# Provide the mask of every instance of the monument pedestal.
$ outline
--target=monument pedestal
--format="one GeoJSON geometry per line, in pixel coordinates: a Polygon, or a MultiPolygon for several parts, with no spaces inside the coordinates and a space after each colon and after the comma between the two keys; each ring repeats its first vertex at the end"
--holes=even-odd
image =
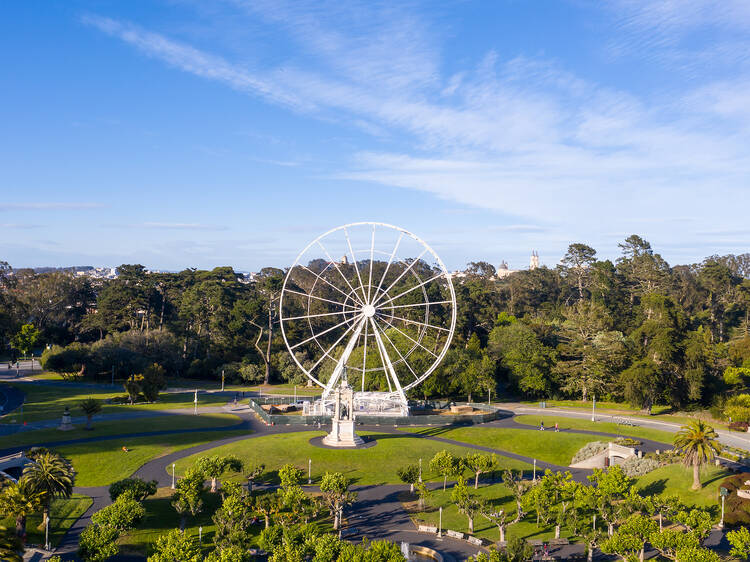
{"type": "Polygon", "coordinates": [[[322,440],[322,444],[333,447],[356,447],[364,444],[364,440],[355,433],[354,407],[353,398],[353,391],[344,378],[340,387],[335,390],[335,411],[332,420],[332,431],[322,440]]]}
{"type": "Polygon", "coordinates": [[[61,424],[59,425],[57,429],[63,431],[69,431],[75,429],[73,425],[69,409],[66,407],[62,416],[61,424]]]}
{"type": "Polygon", "coordinates": [[[364,440],[360,436],[356,434],[354,420],[338,420],[334,419],[332,430],[322,441],[323,444],[334,447],[356,447],[364,444],[364,440]]]}

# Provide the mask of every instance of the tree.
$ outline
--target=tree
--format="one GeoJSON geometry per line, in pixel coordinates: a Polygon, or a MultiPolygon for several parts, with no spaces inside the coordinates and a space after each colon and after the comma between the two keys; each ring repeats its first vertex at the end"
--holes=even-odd
{"type": "Polygon", "coordinates": [[[132,530],[145,516],[145,510],[139,501],[136,500],[130,492],[126,492],[118,497],[116,501],[93,514],[92,519],[93,523],[102,527],[109,527],[121,532],[132,530]]]}
{"type": "Polygon", "coordinates": [[[79,540],[79,545],[78,554],[85,562],[102,562],[118,554],[119,550],[117,543],[120,534],[115,528],[109,527],[101,527],[95,524],[90,524],[81,533],[79,540]]]}
{"type": "Polygon", "coordinates": [[[216,527],[214,542],[221,547],[234,547],[248,549],[252,538],[250,531],[252,523],[252,510],[251,499],[244,490],[237,486],[235,490],[225,496],[221,506],[214,514],[212,519],[216,527]]]}
{"type": "Polygon", "coordinates": [[[484,473],[494,470],[498,465],[497,456],[479,453],[475,453],[466,455],[464,462],[467,467],[474,472],[475,476],[474,483],[474,489],[478,489],[479,476],[484,473]]]}
{"type": "Polygon", "coordinates": [[[542,343],[538,337],[531,328],[520,322],[514,322],[507,325],[503,325],[493,328],[490,334],[487,349],[491,357],[501,364],[508,376],[509,381],[527,396],[546,396],[551,388],[550,374],[554,359],[554,351],[542,343]]]}
{"type": "Polygon", "coordinates": [[[193,469],[189,469],[185,476],[177,481],[175,493],[173,494],[171,503],[175,510],[180,516],[180,531],[185,529],[187,515],[195,516],[203,510],[204,474],[200,471],[193,469]]]}
{"type": "Polygon", "coordinates": [[[573,278],[578,290],[578,299],[583,301],[584,295],[584,289],[588,283],[589,272],[596,260],[596,250],[587,245],[580,243],[570,244],[566,253],[561,260],[561,268],[566,277],[569,276],[573,278]]]}
{"type": "Polygon", "coordinates": [[[21,538],[25,537],[26,533],[26,523],[28,516],[38,512],[42,506],[42,495],[31,486],[28,481],[22,478],[19,482],[10,484],[0,489],[0,514],[6,516],[15,518],[15,531],[17,536],[21,538]]]}
{"type": "Polygon", "coordinates": [[[24,468],[22,478],[28,481],[31,488],[40,494],[43,508],[43,516],[42,527],[49,518],[51,502],[55,498],[69,498],[73,490],[75,473],[71,464],[58,454],[47,452],[34,457],[33,461],[24,468]]]}
{"type": "Polygon", "coordinates": [[[334,522],[333,527],[335,531],[339,529],[344,508],[354,502],[356,498],[356,494],[348,490],[349,482],[347,478],[341,473],[336,472],[332,473],[326,472],[321,480],[320,489],[323,494],[324,501],[329,506],[330,510],[334,517],[334,522]]]}
{"type": "Polygon", "coordinates": [[[681,431],[676,436],[674,442],[675,447],[683,453],[683,464],[693,469],[693,481],[692,490],[699,490],[702,486],[700,479],[700,470],[703,465],[712,461],[721,451],[721,446],[718,440],[718,435],[713,428],[701,420],[697,419],[682,427],[681,431]]]}
{"type": "Polygon", "coordinates": [[[415,485],[416,490],[419,497],[418,505],[420,510],[425,510],[425,501],[430,494],[431,493],[429,489],[424,482],[420,480],[415,485]]]}
{"type": "Polygon", "coordinates": [[[208,457],[200,457],[195,464],[195,469],[211,480],[211,486],[210,491],[214,494],[217,490],[218,478],[228,471],[240,472],[243,466],[242,461],[234,455],[221,456],[215,455],[208,457]]]}
{"type": "Polygon", "coordinates": [[[32,324],[24,324],[11,340],[12,347],[20,352],[22,356],[26,357],[30,355],[40,335],[40,331],[32,324]]]}
{"type": "Polygon", "coordinates": [[[457,460],[451,453],[446,450],[441,450],[434,455],[429,464],[430,470],[444,477],[444,483],[443,490],[445,490],[447,485],[447,478],[452,475],[454,475],[456,470],[457,460]]]}
{"type": "Polygon", "coordinates": [[[410,485],[410,493],[414,494],[414,487],[415,483],[419,480],[420,473],[418,465],[414,464],[411,464],[397,469],[397,474],[401,481],[405,483],[410,485]]]}
{"type": "Polygon", "coordinates": [[[748,559],[750,558],[750,531],[747,527],[743,527],[730,531],[726,535],[726,537],[732,547],[730,553],[731,555],[739,558],[748,559]]]}
{"type": "Polygon", "coordinates": [[[507,513],[502,510],[498,511],[495,506],[485,501],[480,501],[478,510],[480,515],[489,521],[498,528],[500,542],[505,542],[505,531],[508,524],[509,523],[507,513]]]}
{"type": "Polygon", "coordinates": [[[149,496],[156,494],[158,484],[156,480],[152,480],[148,482],[135,477],[118,480],[109,486],[109,492],[110,498],[113,502],[117,500],[119,496],[127,492],[132,495],[132,497],[138,501],[143,501],[149,496]]]}
{"type": "Polygon", "coordinates": [[[644,552],[645,544],[651,535],[657,531],[657,526],[656,522],[646,516],[639,514],[634,514],[627,519],[618,529],[615,533],[601,544],[601,550],[606,553],[615,553],[620,555],[624,561],[630,560],[636,553],[641,562],[644,560],[644,552]]]}
{"type": "Polygon", "coordinates": [[[481,506],[480,502],[471,494],[463,476],[459,476],[457,482],[454,487],[451,494],[451,501],[455,504],[460,512],[467,516],[469,533],[474,533],[474,517],[480,512],[481,506]]]}
{"type": "Polygon", "coordinates": [[[253,507],[255,512],[264,518],[265,524],[265,529],[269,529],[270,525],[271,517],[275,514],[279,512],[281,505],[282,498],[274,494],[264,494],[256,498],[253,507]]]}
{"type": "Polygon", "coordinates": [[[92,397],[88,397],[80,403],[80,408],[84,414],[87,417],[86,430],[92,430],[91,423],[93,416],[100,412],[102,408],[100,402],[92,397]]]}
{"type": "Polygon", "coordinates": [[[254,481],[264,473],[265,469],[265,464],[255,464],[245,468],[246,472],[245,476],[248,482],[248,490],[251,494],[253,490],[253,485],[254,481]]]}
{"type": "Polygon", "coordinates": [[[633,481],[626,476],[619,465],[615,465],[606,470],[596,469],[588,478],[594,485],[594,496],[595,508],[607,524],[609,536],[613,535],[615,522],[628,510],[624,500],[633,493],[633,481]]]}
{"type": "Polygon", "coordinates": [[[516,517],[512,523],[516,523],[522,519],[524,514],[522,506],[522,502],[523,496],[531,484],[523,479],[523,472],[510,469],[506,469],[503,471],[502,478],[503,484],[509,489],[516,502],[516,508],[517,510],[516,517]]]}
{"type": "Polygon", "coordinates": [[[201,551],[194,538],[176,530],[172,531],[159,537],[156,542],[154,554],[148,557],[148,562],[201,562],[203,558],[201,551]]]}
{"type": "Polygon", "coordinates": [[[270,380],[271,366],[271,349],[273,338],[277,307],[275,303],[280,297],[284,274],[278,269],[267,267],[261,270],[257,277],[256,288],[265,301],[255,310],[259,315],[265,313],[267,320],[264,327],[260,319],[252,319],[248,321],[258,329],[258,337],[255,343],[255,347],[263,360],[265,368],[264,384],[268,384],[270,380]],[[267,340],[265,350],[261,348],[260,343],[265,333],[267,340]]]}
{"type": "Polygon", "coordinates": [[[164,368],[160,365],[156,363],[151,363],[143,372],[140,384],[140,390],[147,402],[157,402],[160,391],[166,389],[166,373],[164,368]]]}

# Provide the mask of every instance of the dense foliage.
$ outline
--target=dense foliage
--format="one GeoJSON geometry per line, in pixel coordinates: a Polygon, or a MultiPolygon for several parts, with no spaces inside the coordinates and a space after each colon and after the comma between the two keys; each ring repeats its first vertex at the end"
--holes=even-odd
{"type": "MultiPolygon", "coordinates": [[[[542,267],[498,278],[490,263],[470,263],[465,275],[454,277],[458,301],[458,321],[455,342],[436,374],[415,390],[414,399],[496,392],[525,398],[621,398],[646,409],[658,402],[680,408],[717,403],[720,411],[726,395],[742,395],[750,378],[750,254],[711,256],[699,264],[670,266],[643,238],[633,235],[620,244],[622,255],[615,262],[597,259],[593,247],[572,243],[556,268],[542,267]]],[[[93,378],[115,375],[123,381],[157,363],[166,375],[218,379],[223,371],[229,381],[303,383],[303,378],[287,353],[279,336],[277,306],[284,271],[266,267],[249,283],[227,266],[209,271],[187,270],[177,273],[149,273],[140,265],[122,265],[117,280],[97,280],[58,271],[38,274],[25,270],[13,271],[4,263],[0,269],[0,337],[11,352],[23,352],[34,329],[39,331],[36,345],[50,345],[43,358],[46,368],[93,378]]],[[[745,398],[730,403],[736,419],[750,420],[745,398]]],[[[299,360],[307,360],[301,347],[299,360]]]]}

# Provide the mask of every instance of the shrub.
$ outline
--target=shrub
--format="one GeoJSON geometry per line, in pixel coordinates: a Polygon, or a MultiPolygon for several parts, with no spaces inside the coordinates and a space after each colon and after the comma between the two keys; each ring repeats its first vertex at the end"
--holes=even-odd
{"type": "Polygon", "coordinates": [[[654,470],[660,466],[660,463],[654,459],[645,457],[641,458],[635,456],[627,459],[620,465],[625,475],[632,478],[644,475],[654,470]]]}
{"type": "Polygon", "coordinates": [[[588,459],[602,452],[608,448],[608,442],[594,441],[596,442],[590,442],[585,445],[573,456],[571,464],[575,464],[588,459]]]}
{"type": "Polygon", "coordinates": [[[734,421],[728,425],[728,429],[730,430],[743,432],[747,432],[748,428],[750,425],[747,421],[734,421]]]}
{"type": "Polygon", "coordinates": [[[141,501],[145,500],[148,496],[156,494],[158,481],[154,480],[147,482],[139,478],[127,478],[115,482],[109,486],[109,493],[110,497],[113,502],[117,500],[119,496],[126,492],[130,492],[136,500],[141,501]]]}
{"type": "Polygon", "coordinates": [[[724,416],[731,419],[734,422],[750,422],[750,394],[740,394],[727,399],[724,409],[724,416]]]}
{"type": "Polygon", "coordinates": [[[642,441],[627,437],[619,437],[614,440],[614,443],[623,446],[632,448],[641,445],[642,441]]]}

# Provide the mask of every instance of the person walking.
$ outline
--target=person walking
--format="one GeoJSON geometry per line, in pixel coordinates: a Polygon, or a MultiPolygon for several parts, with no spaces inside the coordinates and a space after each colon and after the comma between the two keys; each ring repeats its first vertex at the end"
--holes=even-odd
{"type": "Polygon", "coordinates": [[[545,430],[544,423],[542,419],[540,422],[540,430],[543,431],[545,430]]]}
{"type": "Polygon", "coordinates": [[[559,432],[559,426],[557,422],[556,422],[554,427],[554,431],[557,432],[559,432]]]}

